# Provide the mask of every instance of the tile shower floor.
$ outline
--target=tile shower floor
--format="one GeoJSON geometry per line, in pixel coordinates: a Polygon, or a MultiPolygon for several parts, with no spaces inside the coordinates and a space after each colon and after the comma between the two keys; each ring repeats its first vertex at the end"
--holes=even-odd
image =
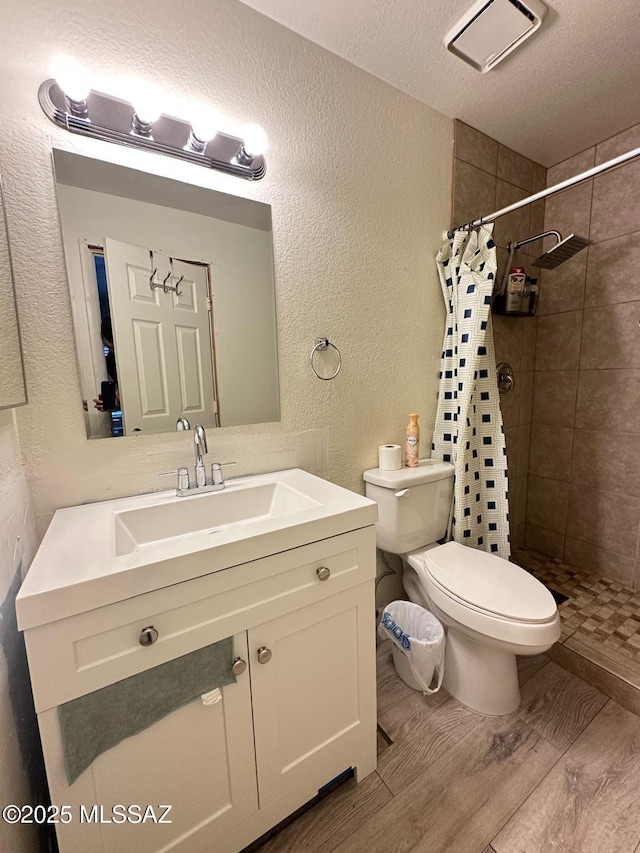
{"type": "Polygon", "coordinates": [[[524,548],[514,552],[513,561],[528,570],[549,587],[569,597],[559,608],[562,626],[560,645],[614,675],[628,684],[640,690],[640,591],[609,580],[592,576],[582,570],[530,549],[524,548]]]}

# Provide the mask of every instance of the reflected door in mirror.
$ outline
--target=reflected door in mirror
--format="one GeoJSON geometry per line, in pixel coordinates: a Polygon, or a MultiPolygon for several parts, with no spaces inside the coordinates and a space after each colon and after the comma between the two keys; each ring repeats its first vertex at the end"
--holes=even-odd
{"type": "Polygon", "coordinates": [[[155,252],[147,247],[134,246],[106,238],[105,251],[118,382],[124,433],[168,431],[175,428],[176,420],[183,415],[208,427],[217,426],[212,344],[210,332],[207,266],[174,261],[162,252],[155,252]]]}

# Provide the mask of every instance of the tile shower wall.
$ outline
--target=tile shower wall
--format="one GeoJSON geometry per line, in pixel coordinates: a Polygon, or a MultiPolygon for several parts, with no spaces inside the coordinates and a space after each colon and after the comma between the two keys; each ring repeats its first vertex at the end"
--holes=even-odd
{"type": "MultiPolygon", "coordinates": [[[[546,170],[542,167],[458,120],[455,124],[453,202],[452,225],[458,225],[501,208],[546,187],[546,170]]],[[[524,543],[527,493],[527,469],[529,454],[537,318],[522,318],[493,316],[493,325],[497,363],[508,361],[514,370],[515,388],[500,398],[506,438],[508,458],[512,547],[519,547],[524,543]]],[[[510,242],[525,239],[543,231],[544,202],[538,202],[502,218],[495,223],[494,236],[498,249],[498,276],[501,281],[508,258],[507,247],[510,242]]],[[[524,248],[528,253],[516,256],[516,262],[526,266],[531,256],[540,255],[540,246],[536,243],[524,248]]]]}
{"type": "MultiPolygon", "coordinates": [[[[542,273],[534,384],[528,490],[526,544],[597,575],[640,587],[638,540],[640,525],[640,422],[637,417],[640,398],[640,289],[637,284],[640,261],[640,162],[636,161],[550,198],[546,204],[545,227],[590,237],[595,243],[556,269],[542,273]]],[[[640,124],[547,170],[549,186],[640,145],[640,124]]]]}

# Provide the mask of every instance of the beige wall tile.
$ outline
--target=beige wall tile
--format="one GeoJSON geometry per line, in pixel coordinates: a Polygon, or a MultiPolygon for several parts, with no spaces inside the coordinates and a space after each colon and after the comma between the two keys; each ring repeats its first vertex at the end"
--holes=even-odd
{"type": "Polygon", "coordinates": [[[495,177],[461,160],[456,159],[454,163],[454,184],[453,217],[452,228],[478,218],[495,210],[495,189],[496,181],[495,177]]]}
{"type": "Polygon", "coordinates": [[[522,526],[526,521],[526,514],[527,498],[528,480],[528,476],[519,476],[514,479],[509,481],[509,493],[510,519],[513,526],[522,526]]]}
{"type": "Polygon", "coordinates": [[[562,559],[564,552],[564,536],[533,524],[528,521],[526,525],[525,534],[525,543],[527,546],[545,554],[562,559]]]}
{"type": "Polygon", "coordinates": [[[547,169],[547,187],[550,187],[569,178],[573,177],[587,170],[595,165],[595,147],[592,147],[547,169]]]}
{"type": "Polygon", "coordinates": [[[520,398],[519,421],[521,425],[531,423],[534,379],[534,372],[531,370],[520,371],[517,380],[520,385],[520,398]]]}
{"type": "Polygon", "coordinates": [[[516,477],[525,477],[528,473],[528,464],[530,448],[531,432],[531,424],[527,423],[518,427],[517,438],[517,454],[516,477]]]}
{"type": "Polygon", "coordinates": [[[540,192],[548,186],[547,181],[547,169],[537,163],[533,163],[532,172],[532,193],[540,192]]]}
{"type": "Polygon", "coordinates": [[[500,395],[500,406],[503,419],[503,424],[505,428],[513,427],[517,427],[519,423],[520,403],[520,397],[521,391],[519,383],[516,381],[515,386],[509,391],[500,395]]]}
{"type": "Polygon", "coordinates": [[[537,325],[536,358],[536,370],[577,369],[579,364],[582,312],[574,311],[555,315],[539,317],[537,325]]]}
{"type": "Polygon", "coordinates": [[[613,433],[608,431],[576,429],[574,435],[571,475],[571,483],[617,494],[640,497],[640,436],[636,435],[613,433]]]}
{"type": "Polygon", "coordinates": [[[569,495],[566,536],[635,559],[640,519],[640,498],[622,495],[586,488],[583,486],[571,485],[569,495]]]}
{"type": "Polygon", "coordinates": [[[577,310],[583,308],[587,262],[587,251],[583,251],[552,270],[542,270],[533,268],[532,276],[538,274],[540,288],[538,314],[544,315],[577,310]]]}
{"type": "Polygon", "coordinates": [[[520,524],[511,528],[511,548],[512,552],[522,547],[525,543],[525,534],[526,524],[520,524]]]}
{"type": "Polygon", "coordinates": [[[510,481],[516,477],[517,472],[518,440],[518,433],[519,427],[513,426],[504,429],[507,452],[507,463],[509,479],[510,481]]]}
{"type": "Polygon", "coordinates": [[[532,424],[531,431],[531,440],[529,458],[529,473],[542,477],[547,477],[569,482],[573,436],[573,429],[566,427],[532,424]]]}
{"type": "Polygon", "coordinates": [[[454,120],[455,141],[454,156],[491,174],[496,175],[497,167],[498,145],[497,141],[483,134],[458,119],[454,120]]]}
{"type": "Polygon", "coordinates": [[[640,433],[640,370],[610,369],[583,370],[579,374],[575,424],[577,428],[607,430],[623,433],[640,433]]]}
{"type": "Polygon", "coordinates": [[[640,192],[640,162],[636,160],[624,166],[601,175],[594,179],[590,237],[596,242],[640,230],[640,206],[638,199],[640,192]]]}
{"type": "Polygon", "coordinates": [[[523,368],[526,370],[533,370],[535,366],[536,339],[537,335],[537,317],[528,317],[521,320],[524,329],[523,350],[523,368]]]}
{"type": "Polygon", "coordinates": [[[584,314],[580,366],[582,370],[613,368],[624,366],[628,368],[640,367],[640,333],[638,325],[640,318],[640,301],[585,309],[584,314]]]}
{"type": "MultiPolygon", "coordinates": [[[[588,262],[586,274],[585,307],[589,307],[616,303],[631,302],[639,297],[638,280],[635,270],[640,269],[640,231],[591,245],[587,250],[588,262]]],[[[584,252],[575,257],[582,257],[584,252]]]]}
{"type": "MultiPolygon", "coordinates": [[[[530,208],[526,206],[496,219],[494,231],[494,240],[498,246],[507,247],[510,242],[515,242],[526,239],[530,236],[530,208]]],[[[512,204],[528,195],[527,191],[514,185],[498,179],[496,185],[495,209],[499,210],[512,204]]]]}
{"type": "Polygon", "coordinates": [[[640,124],[637,124],[632,127],[600,143],[596,147],[596,164],[600,164],[636,148],[640,147],[640,124]]]}
{"type": "Polygon", "coordinates": [[[530,193],[531,192],[533,171],[533,162],[515,151],[500,144],[498,148],[497,171],[497,177],[509,183],[520,187],[530,193]]]}
{"type": "Polygon", "coordinates": [[[519,318],[496,315],[492,317],[496,359],[496,364],[505,361],[510,363],[515,372],[521,369],[522,359],[524,335],[524,326],[519,318]]]}
{"type": "Polygon", "coordinates": [[[632,585],[634,572],[634,563],[633,559],[618,554],[566,536],[565,544],[564,561],[599,577],[604,577],[628,585],[632,585]]]}
{"type": "Polygon", "coordinates": [[[578,370],[570,371],[539,371],[535,372],[532,418],[532,424],[572,427],[574,423],[578,377],[578,370]]]}
{"type": "MultiPolygon", "coordinates": [[[[547,198],[545,202],[545,230],[555,230],[561,232],[563,239],[572,233],[588,238],[589,234],[591,207],[592,181],[584,183],[558,193],[547,198]]],[[[549,238],[544,239],[544,246],[546,251],[556,243],[555,238],[549,238]]]]}
{"type": "Polygon", "coordinates": [[[535,476],[530,474],[528,478],[527,519],[527,525],[531,524],[559,534],[564,536],[568,504],[569,484],[555,480],[535,476]]]}

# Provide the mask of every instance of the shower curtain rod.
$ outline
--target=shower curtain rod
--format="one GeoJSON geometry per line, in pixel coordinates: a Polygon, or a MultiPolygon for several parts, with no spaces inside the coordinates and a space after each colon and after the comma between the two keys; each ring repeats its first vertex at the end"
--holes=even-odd
{"type": "Polygon", "coordinates": [[[623,164],[640,156],[640,146],[624,154],[618,156],[598,166],[592,168],[574,177],[561,182],[551,187],[541,191],[493,213],[447,231],[446,238],[451,239],[458,230],[470,230],[483,224],[491,222],[500,217],[520,208],[586,181],[593,177],[623,164]]]}

